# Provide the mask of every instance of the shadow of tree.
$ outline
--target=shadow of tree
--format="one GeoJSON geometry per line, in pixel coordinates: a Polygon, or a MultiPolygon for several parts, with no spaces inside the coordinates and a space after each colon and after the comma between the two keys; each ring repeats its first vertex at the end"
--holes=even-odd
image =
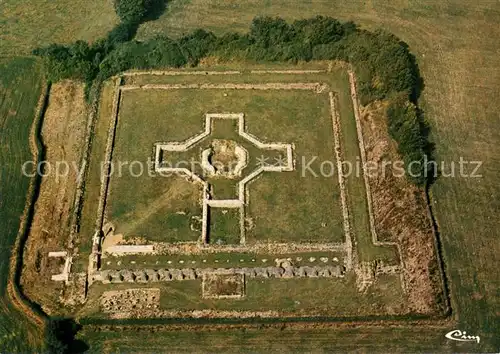
{"type": "Polygon", "coordinates": [[[76,334],[82,327],[81,325],[75,322],[72,318],[52,317],[48,321],[45,331],[45,340],[46,348],[49,353],[73,353],[71,354],[84,353],[91,348],[83,341],[76,338],[76,334]]]}
{"type": "Polygon", "coordinates": [[[158,19],[164,12],[166,10],[167,4],[167,0],[150,0],[151,2],[148,7],[148,9],[142,21],[143,22],[153,21],[158,19]]]}

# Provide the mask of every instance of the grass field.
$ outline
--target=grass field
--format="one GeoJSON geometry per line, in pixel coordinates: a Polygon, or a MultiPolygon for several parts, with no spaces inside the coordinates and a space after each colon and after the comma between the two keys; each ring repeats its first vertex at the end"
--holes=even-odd
{"type": "Polygon", "coordinates": [[[162,351],[167,345],[170,351],[178,353],[188,352],[227,353],[260,351],[271,352],[321,352],[350,351],[353,347],[353,343],[371,352],[409,352],[418,350],[430,352],[439,347],[447,351],[454,351],[465,350],[467,346],[447,342],[445,338],[438,333],[444,328],[440,326],[403,328],[396,326],[390,328],[391,334],[390,341],[376,341],[372,339],[387,336],[387,328],[377,327],[362,327],[348,326],[343,328],[325,328],[312,331],[299,328],[269,328],[264,330],[260,328],[224,330],[224,331],[192,329],[188,331],[140,332],[141,342],[134,340],[132,336],[124,336],[122,332],[96,332],[89,330],[84,331],[85,337],[92,338],[94,345],[89,352],[96,353],[106,353],[138,351],[162,351]]]}
{"type": "MultiPolygon", "coordinates": [[[[345,317],[388,315],[405,314],[406,307],[398,275],[389,275],[381,276],[377,283],[365,293],[357,292],[355,275],[352,274],[344,279],[310,278],[278,279],[247,279],[245,286],[246,290],[244,298],[234,299],[209,299],[200,297],[202,285],[201,280],[185,280],[181,282],[174,282],[157,284],[153,287],[160,289],[160,310],[181,311],[211,310],[216,311],[275,311],[288,316],[332,316],[336,318],[345,317]]],[[[99,308],[99,296],[103,291],[150,287],[152,284],[94,284],[89,294],[88,301],[78,315],[87,318],[108,318],[108,314],[102,313],[99,308]]]]}
{"type": "MultiPolygon", "coordinates": [[[[294,143],[297,162],[296,171],[283,173],[269,172],[249,184],[249,205],[247,213],[254,226],[248,231],[247,242],[344,242],[338,180],[335,171],[330,175],[320,175],[320,162],[327,161],[334,163],[333,132],[327,93],[319,94],[307,91],[204,90],[185,89],[172,91],[156,90],[143,90],[123,91],[113,153],[114,166],[123,161],[144,161],[151,157],[151,151],[154,143],[164,141],[182,141],[202,131],[205,113],[232,112],[244,112],[247,131],[265,142],[294,143]],[[311,165],[319,176],[307,175],[300,166],[316,156],[317,161],[311,165]],[[276,208],[277,203],[286,209],[276,208]]],[[[118,233],[133,232],[132,236],[139,236],[159,240],[156,224],[168,225],[165,215],[170,211],[175,232],[171,236],[168,230],[163,241],[181,240],[175,234],[185,234],[185,241],[192,240],[189,219],[193,216],[201,216],[198,187],[184,188],[161,189],[175,182],[170,178],[152,178],[146,175],[136,178],[126,170],[123,176],[112,176],[110,182],[110,193],[107,200],[108,218],[116,225],[118,233]],[[144,220],[143,226],[132,230],[125,230],[121,223],[130,224],[129,220],[144,220]],[[150,206],[160,204],[164,207],[153,215],[148,211],[148,218],[138,217],[142,209],[150,211],[150,206]],[[170,199],[170,206],[163,205],[170,199]]],[[[231,182],[218,179],[208,179],[216,198],[234,198],[238,181],[255,169],[260,156],[266,156],[274,163],[272,151],[261,151],[236,133],[236,120],[215,120],[211,139],[232,139],[248,151],[250,159],[242,177],[231,182]]],[[[165,83],[263,83],[286,82],[323,82],[325,75],[246,75],[216,75],[209,78],[197,76],[165,77],[165,83]]],[[[185,153],[176,153],[172,160],[190,161],[199,159],[200,153],[214,141],[209,139],[185,153]]],[[[325,79],[335,89],[338,84],[336,73],[325,79]]],[[[128,81],[138,84],[148,79],[141,76],[128,81]]],[[[349,111],[348,94],[345,98],[345,110],[349,111]]],[[[350,139],[355,139],[351,132],[350,139]]]]}
{"type": "Polygon", "coordinates": [[[29,323],[13,308],[6,298],[6,288],[9,271],[9,260],[12,248],[20,227],[20,218],[24,209],[30,180],[29,177],[23,177],[21,167],[25,161],[31,161],[32,157],[29,143],[31,128],[35,113],[35,109],[41,92],[41,75],[39,65],[32,59],[19,58],[14,60],[0,60],[0,206],[0,347],[2,351],[29,351],[28,332],[32,329],[29,323]]]}
{"type": "Polygon", "coordinates": [[[96,0],[88,1],[81,0],[68,2],[63,1],[39,0],[35,1],[23,0],[7,0],[2,2],[0,14],[0,56],[28,55],[36,47],[56,43],[68,43],[77,39],[93,41],[105,35],[118,21],[111,2],[105,2],[96,0]]]}

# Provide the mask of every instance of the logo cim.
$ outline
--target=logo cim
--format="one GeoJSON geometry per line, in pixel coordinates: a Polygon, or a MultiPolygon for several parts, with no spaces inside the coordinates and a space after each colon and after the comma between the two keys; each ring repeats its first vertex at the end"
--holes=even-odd
{"type": "Polygon", "coordinates": [[[457,341],[467,342],[471,341],[475,341],[478,343],[480,342],[480,338],[479,336],[475,336],[467,335],[466,331],[456,330],[455,330],[448,332],[445,336],[446,338],[457,341]]]}

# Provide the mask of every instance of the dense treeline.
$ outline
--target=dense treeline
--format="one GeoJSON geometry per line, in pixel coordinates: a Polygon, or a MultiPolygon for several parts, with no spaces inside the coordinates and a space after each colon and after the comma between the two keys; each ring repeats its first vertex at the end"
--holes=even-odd
{"type": "Polygon", "coordinates": [[[406,167],[410,181],[418,185],[423,185],[428,181],[427,174],[427,164],[429,159],[425,158],[428,145],[426,134],[428,128],[420,118],[417,106],[408,100],[403,95],[392,99],[387,111],[388,127],[389,134],[398,144],[398,151],[402,158],[406,167]]]}
{"type": "Polygon", "coordinates": [[[247,34],[230,33],[219,37],[210,32],[199,29],[188,35],[176,40],[165,36],[161,36],[142,42],[131,40],[135,33],[134,25],[124,21],[109,33],[107,37],[90,45],[82,41],[78,41],[69,46],[55,45],[36,50],[35,54],[41,55],[47,58],[50,75],[54,80],[71,77],[76,79],[91,80],[99,76],[104,79],[127,69],[136,68],[178,67],[188,65],[195,66],[201,58],[210,55],[216,55],[224,59],[238,58],[259,61],[287,61],[291,62],[317,60],[343,60],[353,64],[357,72],[362,103],[386,97],[394,93],[405,92],[411,96],[418,80],[418,71],[413,63],[413,59],[406,46],[395,37],[385,32],[370,32],[359,29],[351,22],[342,23],[332,18],[319,16],[311,19],[299,20],[289,24],[280,18],[260,17],[254,19],[247,34]]]}
{"type": "MultiPolygon", "coordinates": [[[[103,80],[128,69],[143,69],[194,66],[205,56],[216,56],[222,59],[235,59],[257,61],[274,61],[291,62],[317,60],[341,60],[352,64],[358,79],[359,95],[362,105],[378,99],[390,99],[391,103],[388,111],[389,133],[399,144],[399,151],[407,165],[411,161],[423,161],[427,144],[423,132],[421,117],[415,105],[420,81],[419,71],[414,59],[407,46],[396,37],[383,31],[370,32],[359,28],[352,22],[341,22],[333,18],[320,16],[310,19],[298,20],[290,24],[281,18],[255,17],[247,34],[229,33],[218,37],[210,32],[201,29],[176,40],[163,35],[146,41],[133,40],[138,23],[145,15],[150,0],[117,0],[116,7],[122,22],[103,39],[90,44],[80,41],[68,46],[54,45],[34,51],[45,58],[51,79],[73,78],[83,80],[90,84],[94,79],[103,80]],[[134,6],[143,10],[133,11],[134,6]]],[[[419,177],[409,178],[416,184],[426,183],[422,172],[419,177]]],[[[421,172],[426,168],[422,164],[421,172]]]]}

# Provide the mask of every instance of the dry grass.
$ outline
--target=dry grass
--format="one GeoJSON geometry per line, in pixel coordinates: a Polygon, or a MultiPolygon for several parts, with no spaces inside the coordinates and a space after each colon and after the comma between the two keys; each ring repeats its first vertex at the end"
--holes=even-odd
{"type": "Polygon", "coordinates": [[[404,275],[407,284],[409,303],[417,312],[430,313],[437,311],[437,300],[442,300],[442,286],[439,275],[434,246],[434,236],[425,198],[424,191],[409,183],[405,177],[396,177],[393,170],[390,166],[384,170],[384,162],[393,163],[399,160],[396,144],[388,137],[385,115],[386,104],[372,104],[362,110],[361,121],[368,162],[377,164],[378,170],[369,174],[370,189],[372,194],[374,219],[378,238],[381,241],[399,242],[405,269],[404,275]]]}
{"type": "Polygon", "coordinates": [[[53,251],[65,250],[67,245],[77,180],[79,170],[87,117],[84,101],[83,85],[72,82],[61,82],[52,86],[47,109],[44,118],[42,132],[42,139],[45,149],[44,159],[53,167],[44,169],[48,176],[41,178],[41,184],[24,256],[24,269],[21,281],[26,294],[52,312],[57,306],[57,298],[52,297],[56,292],[39,290],[50,288],[59,288],[60,284],[51,281],[50,276],[57,273],[57,269],[51,266],[46,253],[53,251]],[[55,171],[56,166],[63,166],[62,163],[66,163],[71,167],[60,167],[59,171],[55,171]]]}
{"type": "Polygon", "coordinates": [[[27,0],[5,0],[1,2],[0,13],[0,55],[28,55],[34,48],[54,43],[69,43],[79,39],[93,41],[104,36],[118,21],[112,5],[112,1],[88,0],[64,1],[38,0],[33,1],[27,0]]]}
{"type": "Polygon", "coordinates": [[[239,209],[221,208],[211,208],[209,212],[210,214],[209,218],[210,222],[209,235],[209,242],[213,244],[240,244],[240,213],[239,209]]]}
{"type": "MultiPolygon", "coordinates": [[[[265,253],[239,252],[224,252],[193,254],[175,254],[153,255],[134,255],[117,257],[109,256],[103,257],[102,269],[123,269],[162,268],[181,267],[186,266],[200,268],[216,268],[221,266],[230,268],[263,266],[271,264],[275,264],[274,260],[278,258],[282,259],[291,258],[295,266],[307,266],[319,264],[321,258],[325,257],[329,259],[328,264],[339,265],[343,264],[344,260],[344,256],[343,252],[329,252],[327,251],[290,253],[282,252],[275,247],[270,251],[265,253]],[[315,259],[316,264],[309,261],[311,257],[315,259]]],[[[235,235],[239,238],[239,234],[235,235]]]]}

